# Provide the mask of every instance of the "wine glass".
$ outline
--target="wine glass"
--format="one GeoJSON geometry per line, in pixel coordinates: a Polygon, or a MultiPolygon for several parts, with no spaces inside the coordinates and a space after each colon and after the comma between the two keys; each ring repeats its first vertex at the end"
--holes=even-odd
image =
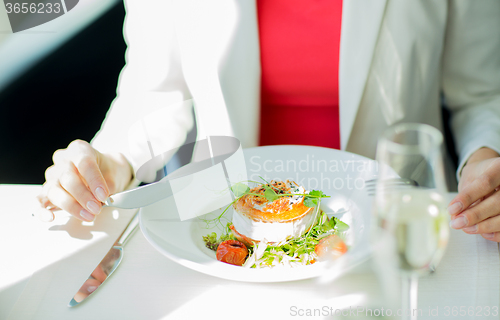
{"type": "Polygon", "coordinates": [[[377,147],[378,174],[376,183],[375,210],[377,226],[392,234],[396,243],[395,247],[402,284],[402,312],[403,318],[410,319],[417,319],[417,303],[418,277],[429,272],[435,268],[442,256],[448,240],[449,232],[446,210],[445,194],[447,191],[445,183],[443,161],[443,136],[436,128],[423,124],[402,123],[388,128],[379,139],[377,147]]]}

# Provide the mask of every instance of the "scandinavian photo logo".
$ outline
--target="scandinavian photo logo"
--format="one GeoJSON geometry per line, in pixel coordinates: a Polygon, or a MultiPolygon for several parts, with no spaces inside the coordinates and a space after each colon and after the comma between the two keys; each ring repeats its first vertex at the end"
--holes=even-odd
{"type": "Polygon", "coordinates": [[[79,0],[3,0],[4,8],[0,8],[1,9],[5,9],[5,13],[0,10],[0,15],[7,15],[11,27],[12,33],[14,33],[29,29],[48,22],[57,18],[65,14],[74,8],[78,4],[79,0]]]}

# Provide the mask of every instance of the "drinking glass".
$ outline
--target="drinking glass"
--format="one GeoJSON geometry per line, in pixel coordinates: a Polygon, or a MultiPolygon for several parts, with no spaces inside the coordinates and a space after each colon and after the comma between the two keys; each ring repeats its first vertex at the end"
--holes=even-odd
{"type": "Polygon", "coordinates": [[[395,247],[402,284],[402,314],[404,319],[417,319],[418,312],[417,305],[418,277],[429,272],[435,268],[442,256],[448,240],[449,232],[445,198],[446,189],[443,162],[443,136],[436,128],[423,124],[404,123],[388,128],[379,139],[377,149],[378,174],[376,183],[375,210],[377,227],[381,228],[393,235],[396,243],[395,247]]]}

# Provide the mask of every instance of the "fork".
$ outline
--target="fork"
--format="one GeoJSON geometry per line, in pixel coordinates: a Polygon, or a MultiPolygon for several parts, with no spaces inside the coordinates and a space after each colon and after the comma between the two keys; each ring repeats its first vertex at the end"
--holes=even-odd
{"type": "MultiPolygon", "coordinates": [[[[388,179],[383,181],[383,186],[387,189],[395,189],[403,187],[412,187],[419,186],[417,182],[414,180],[406,178],[395,178],[391,179],[388,179]]],[[[371,179],[365,181],[365,188],[367,191],[369,196],[374,196],[376,192],[377,180],[378,179],[371,179]]]]}

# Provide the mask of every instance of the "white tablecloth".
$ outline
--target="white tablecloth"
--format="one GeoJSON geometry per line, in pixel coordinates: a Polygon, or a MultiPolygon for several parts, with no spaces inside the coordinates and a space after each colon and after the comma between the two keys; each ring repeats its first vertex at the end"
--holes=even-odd
{"type": "MultiPolygon", "coordinates": [[[[145,239],[139,230],[126,245],[124,259],[117,271],[89,300],[75,308],[67,308],[69,300],[103,257],[134,214],[133,210],[113,210],[109,208],[98,217],[94,223],[82,223],[61,212],[53,223],[43,223],[31,215],[39,207],[35,197],[41,186],[13,185],[0,185],[0,319],[22,320],[27,319],[152,319],[275,319],[298,318],[329,319],[336,318],[334,310],[352,307],[351,313],[344,313],[344,319],[356,319],[354,309],[362,307],[380,311],[387,301],[381,302],[382,293],[385,283],[376,275],[368,262],[334,281],[326,282],[315,279],[281,283],[248,283],[228,281],[196,272],[176,264],[157,252],[145,239]]],[[[418,319],[498,319],[500,296],[500,269],[498,244],[458,231],[451,231],[450,243],[442,261],[434,274],[421,278],[419,286],[419,306],[423,316],[418,319]]],[[[357,318],[365,319],[366,309],[357,318]]],[[[398,319],[393,315],[390,319],[398,319]]]]}

